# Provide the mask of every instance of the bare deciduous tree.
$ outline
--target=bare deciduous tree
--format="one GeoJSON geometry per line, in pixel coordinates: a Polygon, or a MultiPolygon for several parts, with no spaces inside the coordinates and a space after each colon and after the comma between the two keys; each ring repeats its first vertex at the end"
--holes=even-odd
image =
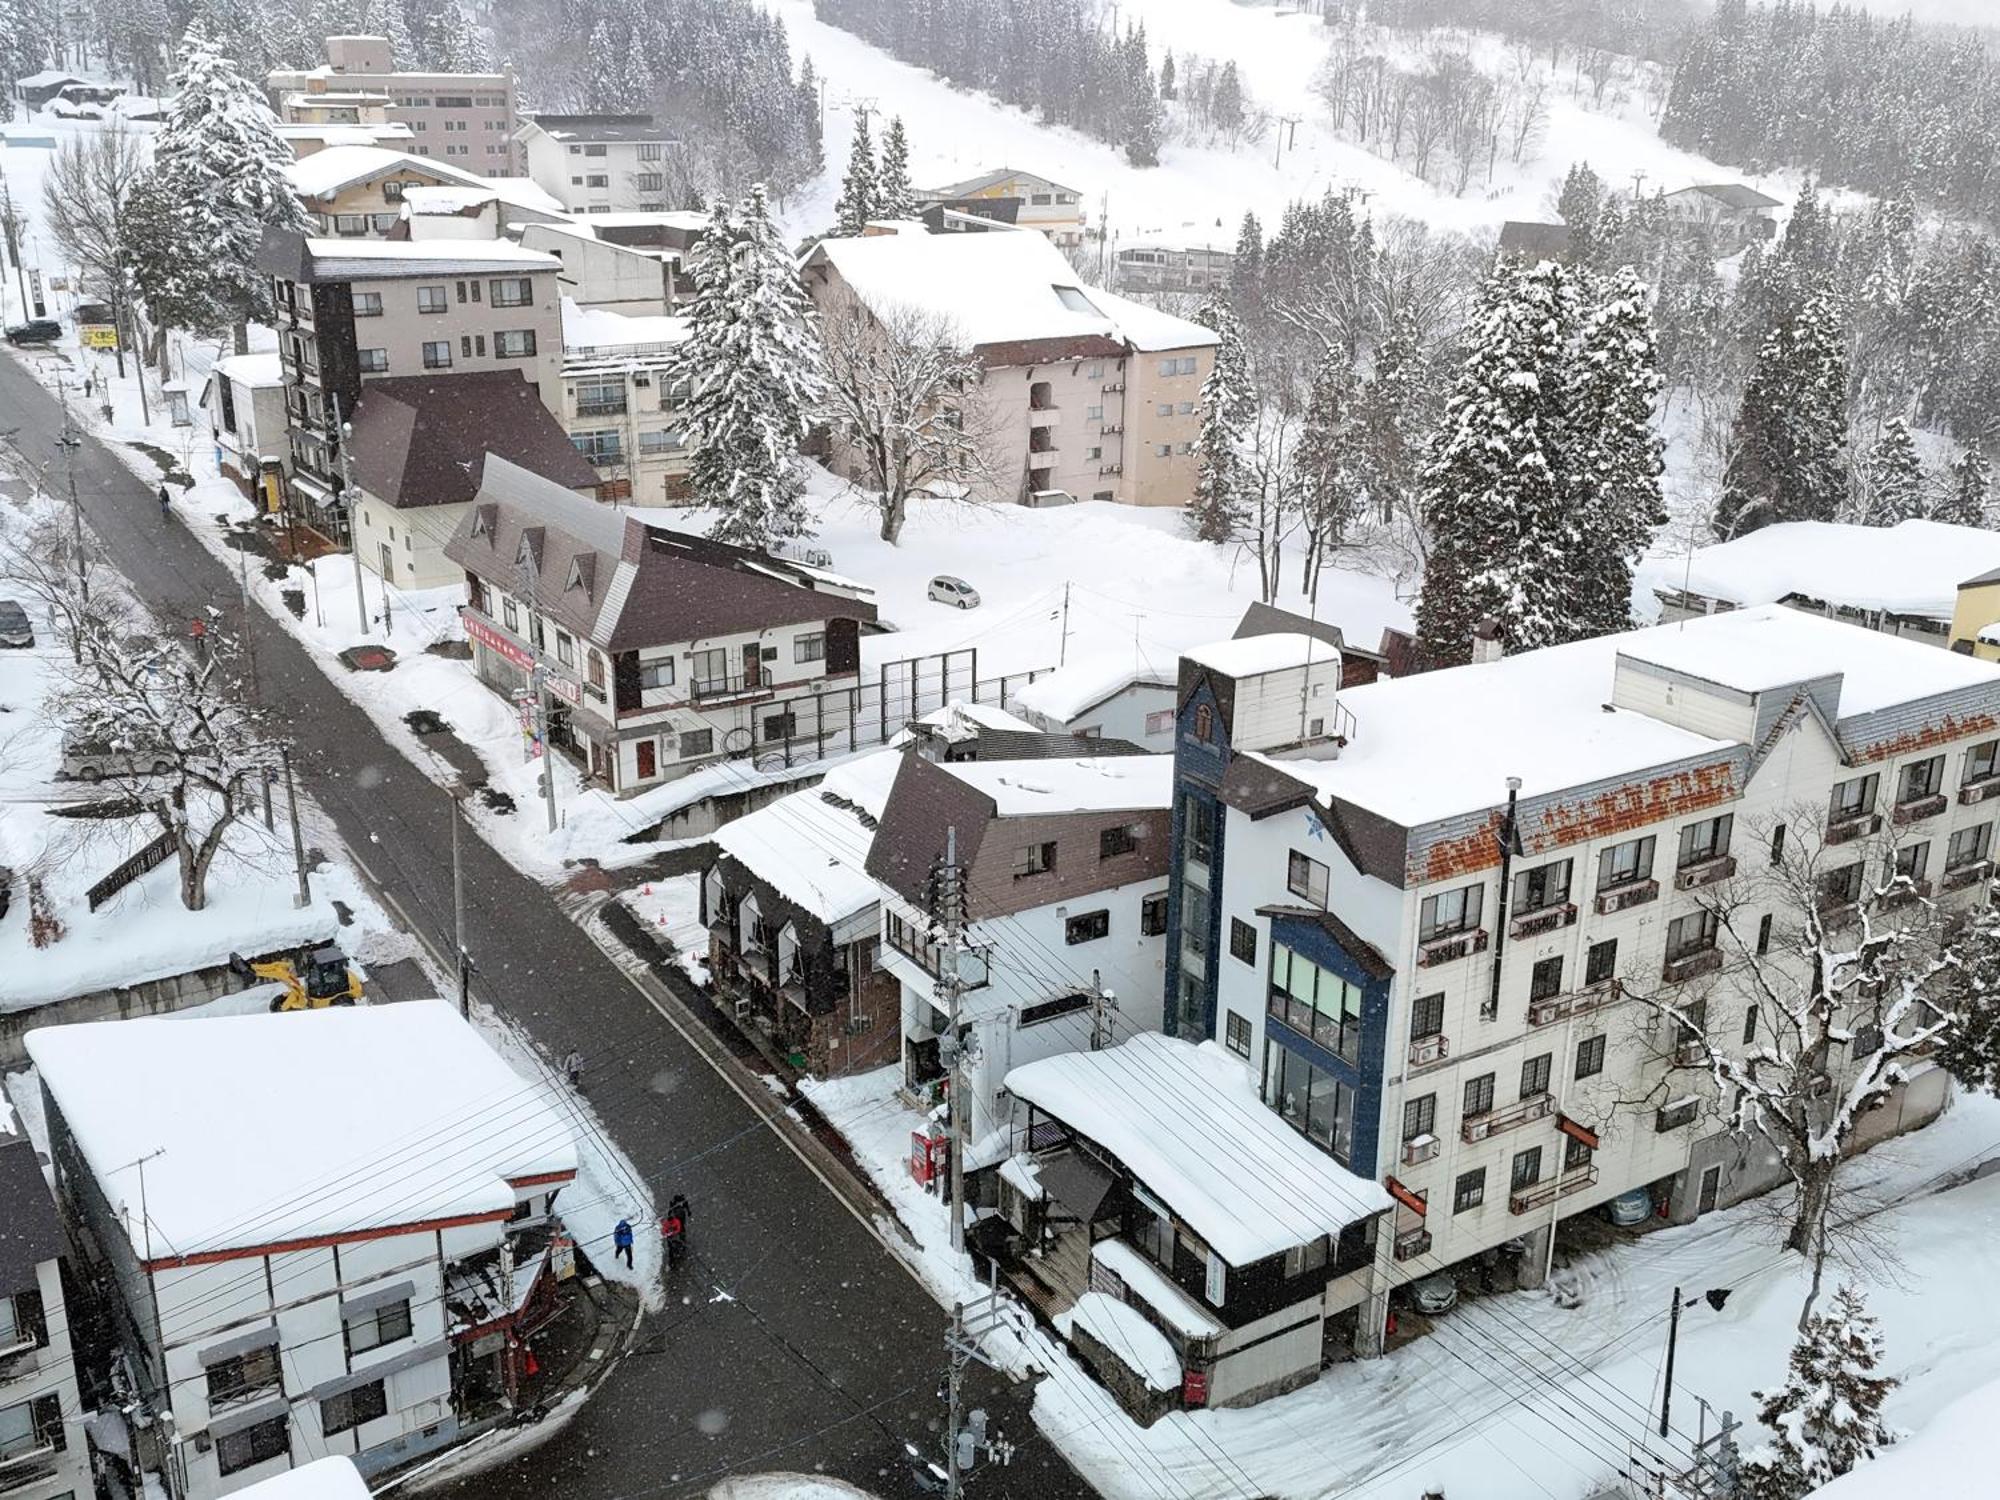
{"type": "Polygon", "coordinates": [[[897,543],[912,499],[988,499],[998,479],[993,451],[995,435],[978,357],[960,341],[948,320],[910,308],[891,309],[880,318],[850,296],[821,311],[827,391],[820,415],[855,461],[859,480],[876,493],[882,540],[897,543]]]}
{"type": "Polygon", "coordinates": [[[1778,858],[1745,855],[1736,874],[1708,888],[1669,936],[1669,969],[1709,972],[1675,990],[1648,991],[1627,981],[1626,992],[1661,1017],[1671,1065],[1660,1088],[1669,1091],[1699,1077],[1713,1086],[1719,1114],[1733,1132],[1768,1144],[1794,1185],[1785,1248],[1807,1258],[1812,1276],[1800,1326],[1810,1315],[1839,1226],[1832,1212],[1840,1171],[1861,1117],[1887,1099],[1912,1061],[1948,1034],[1953,1022],[1940,1000],[1960,961],[1946,916],[1920,861],[1933,852],[1928,843],[1884,833],[1839,842],[1840,833],[1882,820],[1866,813],[1830,826],[1823,808],[1798,806],[1785,812],[1783,824],[1751,829],[1749,846],[1775,849],[1778,858]],[[1743,1021],[1710,1013],[1725,1000],[1748,1008],[1743,1021]]]}
{"type": "MultiPolygon", "coordinates": [[[[45,227],[70,263],[78,267],[86,290],[109,299],[120,320],[129,312],[126,279],[134,248],[130,208],[147,172],[144,152],[136,138],[121,127],[71,136],[52,161],[43,188],[45,227]]],[[[122,339],[118,365],[123,369],[122,339]]]]}

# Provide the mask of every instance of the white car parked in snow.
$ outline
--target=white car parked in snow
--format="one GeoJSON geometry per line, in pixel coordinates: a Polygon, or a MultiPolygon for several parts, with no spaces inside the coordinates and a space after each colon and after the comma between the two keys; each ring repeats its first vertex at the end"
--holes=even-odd
{"type": "Polygon", "coordinates": [[[950,575],[938,575],[931,580],[926,593],[930,600],[963,609],[977,607],[981,602],[979,594],[968,582],[950,575]]]}

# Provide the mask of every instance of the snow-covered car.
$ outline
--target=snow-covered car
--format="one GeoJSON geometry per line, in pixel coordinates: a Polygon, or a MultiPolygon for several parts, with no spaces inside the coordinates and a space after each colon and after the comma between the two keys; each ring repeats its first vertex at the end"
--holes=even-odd
{"type": "Polygon", "coordinates": [[[1413,1307],[1427,1315],[1437,1315],[1449,1311],[1456,1305],[1459,1295],[1457,1282],[1449,1273],[1439,1272],[1410,1284],[1409,1290],[1413,1307]]]}
{"type": "Polygon", "coordinates": [[[927,595],[930,600],[963,609],[977,607],[981,602],[979,593],[968,583],[952,575],[937,575],[928,584],[927,595]]]}
{"type": "Polygon", "coordinates": [[[31,623],[22,605],[13,599],[0,599],[0,648],[21,649],[32,647],[35,641],[31,623]]]}
{"type": "Polygon", "coordinates": [[[1604,1209],[1607,1219],[1615,1226],[1632,1227],[1645,1223],[1653,1216],[1654,1210],[1650,1192],[1646,1187],[1631,1189],[1606,1202],[1604,1209]]]}
{"type": "Polygon", "coordinates": [[[135,742],[121,745],[115,745],[73,734],[65,734],[62,745],[61,775],[85,782],[97,782],[107,776],[143,775],[165,775],[173,769],[173,761],[164,751],[135,742]]]}
{"type": "Polygon", "coordinates": [[[88,102],[78,103],[59,96],[48,104],[48,112],[62,119],[99,120],[104,119],[104,109],[97,104],[88,102]]]}

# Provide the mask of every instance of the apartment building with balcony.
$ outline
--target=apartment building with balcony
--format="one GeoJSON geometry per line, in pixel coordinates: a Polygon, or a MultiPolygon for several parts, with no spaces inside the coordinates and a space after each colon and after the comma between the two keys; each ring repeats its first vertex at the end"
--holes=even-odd
{"type": "Polygon", "coordinates": [[[599,473],[574,447],[562,423],[517,370],[381,377],[364,385],[352,419],[354,541],[363,566],[397,589],[429,589],[459,584],[464,573],[443,551],[477,494],[489,457],[498,457],[581,494],[601,498],[599,473]]]}
{"type": "Polygon", "coordinates": [[[1081,1051],[1158,1027],[1165,908],[1166,836],[1172,767],[1170,757],[1131,753],[1025,760],[933,761],[908,752],[889,792],[866,868],[882,887],[882,962],[902,985],[902,1061],[906,1088],[934,1096],[947,1067],[940,1043],[950,1024],[938,991],[939,936],[932,912],[933,869],[945,856],[949,835],[965,875],[967,949],[958,962],[967,982],[960,1010],[959,1046],[970,1049],[963,1105],[969,1140],[1003,1137],[1011,1115],[1001,1091],[1009,1069],[1056,1053],[1081,1051]],[[1115,999],[1115,1009],[1096,1000],[1100,990],[1115,999]]]}
{"type": "Polygon", "coordinates": [[[344,144],[327,146],[303,156],[287,168],[287,176],[322,236],[351,239],[423,237],[408,221],[419,202],[438,209],[441,193],[452,209],[491,203],[491,224],[480,237],[496,238],[525,224],[562,220],[561,205],[524,177],[491,176],[407,151],[374,145],[344,144]]]}
{"type": "Polygon", "coordinates": [[[669,363],[689,332],[687,318],[669,315],[635,315],[580,305],[565,295],[562,304],[563,347],[561,420],[573,443],[596,470],[604,497],[649,505],[685,503],[690,495],[691,452],[684,436],[684,406],[689,386],[669,373],[669,363]]]}
{"type": "Polygon", "coordinates": [[[668,210],[668,160],[679,144],[670,130],[656,123],[651,114],[537,114],[525,118],[515,133],[527,175],[574,214],[597,215],[632,212],[659,213],[668,210]]]}
{"type": "Polygon", "coordinates": [[[367,381],[388,376],[495,370],[517,371],[535,387],[544,405],[556,412],[561,402],[561,329],[555,258],[502,243],[347,240],[314,238],[272,231],[260,247],[259,268],[274,279],[274,322],[285,380],[290,464],[286,502],[297,520],[344,546],[350,538],[350,500],[345,496],[340,425],[351,418],[367,381]]]}
{"type": "Polygon", "coordinates": [[[1079,245],[1085,237],[1087,218],[1080,191],[1033,173],[1003,167],[922,193],[922,203],[974,214],[995,210],[1003,221],[1038,232],[1059,246],[1079,245]]]}
{"type": "Polygon", "coordinates": [[[1144,238],[1119,245],[1115,252],[1116,283],[1122,291],[1156,293],[1176,292],[1202,296],[1215,289],[1226,288],[1234,271],[1234,242],[1165,236],[1144,238]]]}
{"type": "Polygon", "coordinates": [[[503,174],[515,171],[514,136],[518,121],[515,79],[511,67],[477,74],[397,70],[388,38],[360,35],[326,37],[326,64],[312,69],[278,69],[267,75],[265,86],[281,121],[319,124],[362,123],[377,120],[408,125],[416,155],[439,158],[479,174],[503,174]]]}
{"type": "Polygon", "coordinates": [[[464,572],[469,597],[462,613],[480,679],[511,700],[541,681],[550,696],[549,742],[576,758],[593,780],[619,795],[635,793],[725,757],[744,757],[796,735],[803,703],[859,681],[861,626],[876,617],[865,588],[831,573],[650,523],[642,511],[610,508],[497,457],[488,457],[477,496],[445,550],[464,572]]]}
{"type": "Polygon", "coordinates": [[[8,1131],[9,1109],[0,1101],[0,1253],[0,1495],[10,1500],[61,1500],[90,1492],[91,1482],[63,1276],[69,1249],[34,1145],[25,1137],[8,1131]]]}
{"type": "MultiPolygon", "coordinates": [[[[1212,365],[1216,336],[1201,326],[1083,284],[1059,250],[1041,236],[1022,234],[923,234],[914,232],[820,241],[801,267],[809,293],[824,314],[856,304],[889,328],[911,312],[946,327],[985,367],[978,389],[966,396],[968,426],[976,426],[987,443],[988,499],[1027,504],[1096,500],[1146,506],[1186,506],[1195,488],[1201,383],[1212,365]]],[[[830,459],[837,471],[859,478],[857,462],[836,439],[830,459]]]]}
{"type": "MultiPolygon", "coordinates": [[[[1769,605],[1343,691],[1337,659],[1262,656],[1255,638],[1188,653],[1181,667],[1167,979],[1171,1033],[1219,1043],[1257,1069],[1268,1106],[1337,1161],[1381,1182],[1398,1204],[1383,1290],[1525,1237],[1524,1279],[1535,1280],[1557,1222],[1640,1187],[1669,1215],[1688,1218],[1774,1186],[1778,1169],[1722,1126],[1698,1050],[1638,994],[1692,1010],[1713,1047],[1750,1046],[1754,997],[1720,952],[1714,900],[1787,851],[1824,846],[1883,832],[1893,847],[1857,844],[1850,880],[1877,859],[1952,906],[1987,900],[2000,761],[2000,668],[1769,605]]],[[[1945,1075],[1919,1063],[1863,1135],[1869,1140],[1926,1122],[1947,1102],[1945,1075]]]]}
{"type": "Polygon", "coordinates": [[[496,1416],[523,1365],[522,1342],[548,1323],[557,1301],[555,1201],[578,1167],[569,1121],[443,1001],[274,1014],[125,1020],[38,1028],[26,1040],[40,1076],[59,1206],[104,1314],[130,1394],[112,1414],[133,1470],[131,1489],[209,1500],[334,1454],[372,1476],[454,1443],[467,1427],[496,1416]],[[340,1192],[299,1192],[300,1183],[337,1183],[340,1192]]]}

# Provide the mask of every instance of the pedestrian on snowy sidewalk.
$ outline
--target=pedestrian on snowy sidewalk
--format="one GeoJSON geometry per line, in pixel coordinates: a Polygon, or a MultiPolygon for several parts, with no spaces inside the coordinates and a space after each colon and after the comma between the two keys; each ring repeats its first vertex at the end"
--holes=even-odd
{"type": "Polygon", "coordinates": [[[660,1221],[662,1239],[670,1266],[678,1266],[686,1252],[689,1229],[689,1203],[684,1194],[676,1193],[671,1200],[667,1214],[660,1221]]]}
{"type": "Polygon", "coordinates": [[[163,520],[170,517],[170,496],[166,486],[163,482],[158,488],[157,495],[161,509],[163,520]]]}
{"type": "Polygon", "coordinates": [[[584,1062],[582,1054],[577,1049],[571,1049],[563,1059],[562,1068],[568,1083],[572,1089],[581,1090],[584,1062]]]}
{"type": "Polygon", "coordinates": [[[614,1256],[621,1256],[629,1270],[634,1265],[634,1232],[629,1220],[621,1219],[613,1229],[614,1256]]]}

